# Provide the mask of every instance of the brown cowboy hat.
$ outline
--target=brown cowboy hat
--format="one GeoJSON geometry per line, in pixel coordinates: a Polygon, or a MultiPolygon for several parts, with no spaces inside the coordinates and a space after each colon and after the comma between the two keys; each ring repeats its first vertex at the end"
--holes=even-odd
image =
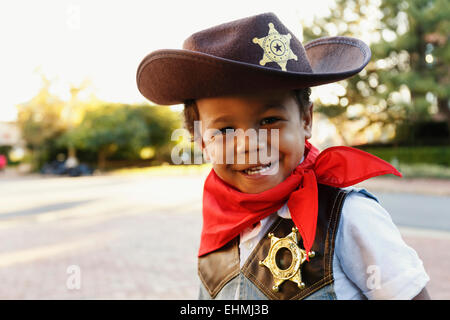
{"type": "Polygon", "coordinates": [[[157,50],[146,56],[140,64],[137,71],[137,86],[142,95],[155,103],[166,105],[179,104],[187,100],[241,93],[252,93],[284,88],[290,90],[320,85],[345,79],[361,71],[369,62],[371,55],[369,47],[360,40],[348,37],[326,37],[313,40],[304,46],[282,23],[273,13],[265,13],[219,25],[196,33],[185,40],[182,50],[169,49],[157,50]]]}

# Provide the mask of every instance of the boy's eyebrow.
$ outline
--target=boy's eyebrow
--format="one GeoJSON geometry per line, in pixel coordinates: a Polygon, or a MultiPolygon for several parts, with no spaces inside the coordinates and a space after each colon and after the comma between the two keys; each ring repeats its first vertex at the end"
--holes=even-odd
{"type": "Polygon", "coordinates": [[[221,122],[229,121],[233,119],[233,117],[226,115],[222,116],[219,116],[219,117],[215,119],[210,122],[211,125],[216,123],[221,122]]]}

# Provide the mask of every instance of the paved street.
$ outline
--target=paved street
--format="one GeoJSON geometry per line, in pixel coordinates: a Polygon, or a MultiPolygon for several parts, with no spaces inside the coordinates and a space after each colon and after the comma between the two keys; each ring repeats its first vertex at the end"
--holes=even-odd
{"type": "MultiPolygon", "coordinates": [[[[0,177],[0,299],[195,299],[197,295],[196,257],[201,226],[201,197],[204,175],[171,176],[127,174],[123,175],[70,178],[60,177],[0,177]],[[76,266],[80,272],[81,287],[73,289],[67,282],[71,277],[71,266],[76,266]]],[[[386,180],[368,186],[369,190],[375,193],[399,226],[406,242],[418,251],[431,278],[428,287],[432,298],[450,299],[450,249],[450,221],[448,209],[450,205],[450,195],[395,193],[386,188],[386,180]]]]}

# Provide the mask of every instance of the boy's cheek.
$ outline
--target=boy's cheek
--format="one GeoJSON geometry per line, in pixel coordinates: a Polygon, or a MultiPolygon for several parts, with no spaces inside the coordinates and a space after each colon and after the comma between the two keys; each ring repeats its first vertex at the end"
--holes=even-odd
{"type": "Polygon", "coordinates": [[[283,159],[282,163],[280,163],[285,173],[290,172],[295,169],[295,167],[299,164],[301,160],[304,155],[305,148],[304,137],[300,134],[296,134],[291,133],[287,134],[283,134],[280,138],[280,155],[283,159]]]}
{"type": "Polygon", "coordinates": [[[296,153],[300,153],[303,154],[304,150],[304,141],[305,137],[298,133],[290,132],[284,132],[280,135],[279,140],[279,147],[282,152],[296,153]]]}
{"type": "Polygon", "coordinates": [[[227,156],[226,158],[227,153],[229,154],[230,145],[227,149],[227,145],[218,141],[212,141],[206,145],[203,151],[205,156],[206,153],[206,155],[205,160],[209,161],[213,164],[223,164],[227,163],[227,156]]]}

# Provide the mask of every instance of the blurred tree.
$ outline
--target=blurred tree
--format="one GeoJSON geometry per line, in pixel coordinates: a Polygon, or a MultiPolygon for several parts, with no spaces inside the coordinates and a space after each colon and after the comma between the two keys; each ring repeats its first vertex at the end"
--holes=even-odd
{"type": "MultiPolygon", "coordinates": [[[[61,119],[64,123],[68,131],[69,131],[76,127],[79,123],[83,115],[87,108],[86,103],[82,103],[79,99],[79,94],[84,90],[89,87],[91,81],[85,80],[78,86],[72,85],[70,87],[70,99],[65,105],[62,115],[61,119]]],[[[67,157],[76,159],[76,149],[74,145],[69,142],[67,146],[67,157]]]]}
{"type": "Polygon", "coordinates": [[[329,16],[315,19],[312,24],[305,23],[304,34],[305,41],[322,36],[332,36],[339,35],[352,36],[362,39],[371,44],[372,58],[368,66],[356,76],[339,83],[346,91],[331,103],[321,103],[317,110],[328,116],[342,134],[347,131],[343,128],[349,120],[360,125],[357,132],[378,128],[380,133],[397,128],[415,123],[432,118],[445,120],[450,128],[450,48],[449,43],[450,17],[450,7],[447,0],[337,0],[329,16]]]}
{"type": "Polygon", "coordinates": [[[126,151],[133,153],[138,153],[145,144],[148,136],[148,129],[133,107],[125,105],[115,104],[105,104],[93,110],[87,111],[81,123],[76,127],[62,135],[58,140],[58,145],[72,146],[77,149],[89,151],[97,153],[97,164],[100,169],[104,169],[107,158],[119,150],[126,151]]]}
{"type": "Polygon", "coordinates": [[[51,82],[41,74],[43,84],[39,92],[28,102],[18,105],[18,118],[17,122],[21,130],[22,135],[33,155],[33,165],[35,169],[41,166],[44,162],[48,160],[48,150],[52,148],[55,139],[59,137],[66,129],[64,124],[60,121],[61,115],[65,105],[64,102],[50,91],[51,82]]]}
{"type": "Polygon", "coordinates": [[[168,162],[172,160],[170,156],[172,147],[176,144],[176,141],[171,141],[171,137],[173,130],[181,127],[182,123],[180,114],[171,110],[169,107],[165,106],[143,105],[136,105],[136,110],[143,121],[145,121],[148,131],[146,145],[156,149],[155,157],[155,161],[160,163],[163,162],[168,162]]]}
{"type": "Polygon", "coordinates": [[[180,115],[176,112],[172,111],[169,107],[165,106],[141,105],[135,105],[136,111],[146,124],[149,131],[147,144],[152,146],[157,147],[167,144],[169,140],[173,130],[181,126],[180,115]]]}
{"type": "Polygon", "coordinates": [[[70,97],[66,102],[52,92],[54,84],[41,73],[42,86],[39,92],[29,101],[18,106],[18,123],[27,146],[32,152],[33,169],[38,170],[43,164],[52,160],[62,153],[67,153],[68,157],[79,156],[81,161],[92,163],[96,161],[100,168],[104,168],[106,160],[110,158],[116,160],[134,160],[151,159],[154,164],[170,161],[170,151],[175,142],[171,141],[171,134],[173,130],[181,126],[180,113],[172,111],[168,106],[134,105],[107,103],[98,100],[92,93],[88,99],[80,99],[79,93],[89,93],[89,84],[86,80],[78,86],[70,85],[70,97]]]}
{"type": "Polygon", "coordinates": [[[164,152],[170,145],[171,131],[180,126],[178,114],[172,111],[167,107],[143,105],[104,104],[86,111],[80,124],[67,132],[58,139],[58,146],[72,146],[78,150],[97,154],[97,164],[99,169],[104,169],[107,159],[124,160],[137,160],[142,158],[142,149],[151,147],[156,150],[156,158],[162,161],[164,152]]]}

